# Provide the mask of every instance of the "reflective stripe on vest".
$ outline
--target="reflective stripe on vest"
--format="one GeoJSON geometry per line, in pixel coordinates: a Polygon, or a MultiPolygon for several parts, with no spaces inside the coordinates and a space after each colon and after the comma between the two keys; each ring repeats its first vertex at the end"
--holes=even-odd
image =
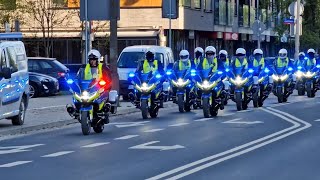
{"type": "Polygon", "coordinates": [[[205,70],[209,69],[209,68],[213,67],[212,72],[213,70],[213,72],[217,70],[217,58],[214,58],[212,63],[209,63],[209,62],[205,57],[202,64],[202,68],[205,70]]]}
{"type": "Polygon", "coordinates": [[[197,66],[200,62],[200,58],[197,59],[196,57],[194,60],[194,64],[197,66]]]}
{"type": "Polygon", "coordinates": [[[149,60],[144,60],[143,67],[143,73],[146,73],[144,74],[151,72],[151,71],[155,71],[158,70],[158,61],[156,60],[153,61],[153,66],[150,66],[149,62],[147,61],[149,60]]]}
{"type": "Polygon", "coordinates": [[[185,63],[180,60],[179,63],[179,69],[180,71],[190,69],[191,67],[191,62],[189,59],[186,66],[185,63]]]}
{"type": "Polygon", "coordinates": [[[308,58],[307,62],[307,66],[313,66],[316,62],[315,58],[311,59],[308,58]]]}
{"type": "Polygon", "coordinates": [[[102,78],[102,70],[103,64],[99,63],[97,69],[97,77],[94,77],[91,71],[91,67],[90,64],[87,64],[85,68],[84,75],[84,80],[90,80],[94,78],[100,78],[98,79],[102,78]]]}
{"type": "Polygon", "coordinates": [[[282,68],[288,66],[289,60],[287,57],[283,63],[283,60],[281,60],[280,56],[277,60],[277,66],[276,64],[277,68],[282,68]]]}

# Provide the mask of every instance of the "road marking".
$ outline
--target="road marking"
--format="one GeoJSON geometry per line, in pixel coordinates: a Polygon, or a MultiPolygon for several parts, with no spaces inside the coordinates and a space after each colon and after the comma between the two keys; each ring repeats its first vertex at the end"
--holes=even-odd
{"type": "Polygon", "coordinates": [[[243,118],[237,118],[235,119],[223,122],[221,123],[236,124],[249,124],[247,125],[256,124],[263,123],[265,122],[259,121],[238,121],[242,119],[243,118]]]}
{"type": "Polygon", "coordinates": [[[127,135],[122,137],[116,138],[114,139],[116,140],[125,140],[129,139],[140,136],[138,135],[127,135]]]}
{"type": "Polygon", "coordinates": [[[119,128],[133,127],[147,125],[145,124],[151,122],[149,121],[143,121],[141,122],[119,122],[111,123],[109,124],[114,125],[119,128]]]}
{"type": "Polygon", "coordinates": [[[62,107],[66,107],[66,105],[59,105],[55,106],[50,106],[37,108],[27,109],[30,110],[39,110],[48,109],[62,107]]]}
{"type": "Polygon", "coordinates": [[[155,144],[161,142],[159,141],[153,141],[146,143],[135,146],[129,147],[129,149],[141,149],[154,150],[158,150],[163,151],[168,150],[181,149],[186,147],[180,145],[166,146],[151,146],[149,145],[155,144]]]}
{"type": "Polygon", "coordinates": [[[203,119],[193,120],[196,122],[202,122],[212,120],[212,118],[201,118],[203,119]]]}
{"type": "Polygon", "coordinates": [[[156,132],[164,130],[165,129],[152,129],[144,131],[145,132],[149,133],[156,132]]]}
{"type": "Polygon", "coordinates": [[[31,161],[17,161],[15,162],[9,163],[1,165],[0,164],[0,168],[8,168],[16,166],[25,164],[33,162],[31,161]]]}
{"type": "Polygon", "coordinates": [[[226,116],[230,116],[236,114],[234,113],[229,113],[225,114],[220,115],[224,117],[226,116]]]}
{"type": "Polygon", "coordinates": [[[303,130],[311,127],[312,125],[287,113],[271,108],[263,109],[263,111],[267,112],[293,124],[293,126],[274,133],[253,141],[223,152],[216,154],[182,166],[161,174],[150,178],[147,180],[155,180],[163,178],[168,179],[168,176],[178,173],[187,169],[189,170],[175,176],[169,179],[178,179],[189,175],[219,163],[227,160],[241,155],[262,147],[274,142],[280,140],[289,136],[297,133],[303,130]],[[226,156],[219,159],[216,159],[222,156],[226,156]],[[193,166],[201,165],[199,164],[203,165],[196,167],[193,166]],[[189,168],[195,167],[193,169],[189,169],[189,168]]]}
{"type": "Polygon", "coordinates": [[[169,125],[171,127],[175,127],[187,125],[190,123],[179,123],[175,124],[169,125]]]}
{"type": "Polygon", "coordinates": [[[40,157],[56,157],[68,154],[75,152],[73,151],[60,151],[62,152],[58,152],[46,155],[40,157]]]}
{"type": "Polygon", "coordinates": [[[17,153],[22,152],[31,151],[30,147],[31,148],[32,148],[44,145],[45,144],[35,144],[33,145],[28,145],[18,146],[14,146],[0,147],[0,155],[5,154],[17,153]]]}
{"type": "Polygon", "coordinates": [[[320,121],[320,119],[316,119],[318,120],[314,120],[318,122],[320,121]]]}
{"type": "Polygon", "coordinates": [[[105,142],[107,143],[95,143],[83,146],[80,148],[91,148],[105,145],[110,144],[110,142],[105,142]]]}
{"type": "Polygon", "coordinates": [[[240,110],[242,111],[238,111],[236,112],[241,113],[250,112],[254,110],[240,110]]]}

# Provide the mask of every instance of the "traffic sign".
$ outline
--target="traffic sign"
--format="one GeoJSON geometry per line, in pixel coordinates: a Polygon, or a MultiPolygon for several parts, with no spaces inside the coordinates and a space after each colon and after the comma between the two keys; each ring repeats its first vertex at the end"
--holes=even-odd
{"type": "Polygon", "coordinates": [[[284,24],[290,25],[288,24],[294,24],[295,23],[294,19],[288,18],[286,19],[284,19],[284,24]]]}
{"type": "Polygon", "coordinates": [[[266,26],[261,21],[257,20],[253,23],[252,27],[253,33],[257,35],[260,34],[261,34],[266,30],[266,26]]]}
{"type": "MultiPolygon", "coordinates": [[[[295,16],[296,16],[295,13],[296,15],[297,6],[297,2],[295,2],[297,1],[293,2],[289,5],[288,10],[290,14],[290,15],[295,16]]],[[[304,11],[304,5],[300,3],[300,8],[301,6],[300,11],[300,15],[302,15],[304,11]]]]}

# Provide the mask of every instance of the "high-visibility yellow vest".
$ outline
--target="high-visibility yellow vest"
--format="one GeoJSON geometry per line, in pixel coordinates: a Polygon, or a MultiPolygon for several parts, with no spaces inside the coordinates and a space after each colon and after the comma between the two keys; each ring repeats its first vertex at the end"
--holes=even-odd
{"type": "Polygon", "coordinates": [[[262,70],[265,66],[265,61],[263,57],[259,62],[257,59],[254,59],[253,62],[253,67],[256,68],[260,66],[261,66],[262,70]]]}
{"type": "Polygon", "coordinates": [[[183,63],[180,59],[179,64],[179,69],[180,71],[190,69],[191,67],[191,62],[189,59],[186,66],[185,63],[183,63]]]}
{"type": "Polygon", "coordinates": [[[144,60],[143,67],[143,73],[147,74],[145,73],[150,73],[152,71],[157,71],[158,69],[158,61],[156,60],[153,61],[153,66],[150,66],[150,62],[149,64],[148,60],[144,60]]]}
{"type": "Polygon", "coordinates": [[[248,66],[248,62],[246,58],[244,59],[242,63],[241,62],[237,57],[235,60],[235,68],[244,68],[242,67],[247,68],[248,66]]]}
{"type": "Polygon", "coordinates": [[[210,68],[212,68],[212,72],[216,72],[218,67],[217,58],[214,58],[212,63],[210,64],[208,60],[206,59],[208,58],[204,58],[202,65],[202,67],[205,71],[206,70],[210,68]]]}
{"type": "Polygon", "coordinates": [[[194,58],[194,62],[195,66],[198,66],[200,62],[200,58],[196,59],[198,58],[194,58]]]}
{"type": "Polygon", "coordinates": [[[279,68],[287,67],[289,63],[289,59],[287,57],[284,61],[279,57],[276,62],[276,67],[279,68]]]}
{"type": "Polygon", "coordinates": [[[312,66],[316,64],[316,59],[315,58],[311,59],[308,58],[307,62],[307,66],[312,66]]]}
{"type": "Polygon", "coordinates": [[[94,78],[98,78],[101,79],[103,74],[102,75],[103,64],[101,63],[99,63],[97,68],[98,72],[97,70],[97,75],[96,77],[93,73],[92,75],[91,68],[90,64],[87,64],[84,71],[84,80],[90,80],[94,78]]]}

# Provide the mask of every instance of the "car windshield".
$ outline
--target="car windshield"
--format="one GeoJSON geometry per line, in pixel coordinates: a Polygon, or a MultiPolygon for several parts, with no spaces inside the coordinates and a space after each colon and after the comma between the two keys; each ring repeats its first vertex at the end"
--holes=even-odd
{"type": "Polygon", "coordinates": [[[53,63],[51,64],[54,64],[55,68],[61,70],[65,70],[68,68],[66,66],[61,63],[57,60],[52,61],[53,63]]]}
{"type": "MultiPolygon", "coordinates": [[[[123,52],[120,57],[118,63],[118,67],[121,68],[137,68],[138,64],[138,62],[143,61],[145,58],[145,53],[143,52],[123,52]]],[[[163,54],[161,53],[155,53],[155,59],[163,63],[163,54]]]]}

